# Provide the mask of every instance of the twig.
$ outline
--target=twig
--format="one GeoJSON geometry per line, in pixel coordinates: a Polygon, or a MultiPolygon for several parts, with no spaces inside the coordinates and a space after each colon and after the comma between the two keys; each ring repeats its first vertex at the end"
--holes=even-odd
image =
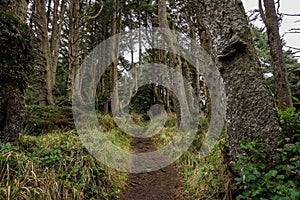
{"type": "Polygon", "coordinates": [[[290,14],[282,13],[282,15],[287,16],[291,16],[292,17],[296,16],[300,16],[300,14],[290,14]]]}

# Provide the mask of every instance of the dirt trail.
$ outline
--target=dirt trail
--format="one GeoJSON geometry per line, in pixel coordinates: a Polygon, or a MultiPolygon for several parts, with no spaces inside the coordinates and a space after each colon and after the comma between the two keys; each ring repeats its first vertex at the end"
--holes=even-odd
{"type": "MultiPolygon", "coordinates": [[[[183,196],[182,194],[184,190],[183,184],[179,180],[180,178],[175,167],[172,165],[170,165],[157,171],[135,174],[129,174],[129,178],[130,182],[128,186],[123,193],[119,195],[118,200],[179,200],[185,200],[189,198],[183,196]]],[[[136,152],[150,152],[157,150],[154,144],[149,138],[134,138],[131,144],[132,149],[136,152]]]]}

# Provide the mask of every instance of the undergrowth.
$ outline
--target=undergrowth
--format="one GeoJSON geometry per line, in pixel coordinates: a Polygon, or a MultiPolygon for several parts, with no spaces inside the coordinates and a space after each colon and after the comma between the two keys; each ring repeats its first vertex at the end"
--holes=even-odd
{"type": "Polygon", "coordinates": [[[283,148],[277,149],[278,155],[278,164],[271,169],[268,169],[262,161],[267,157],[265,144],[258,142],[254,136],[249,142],[242,141],[240,146],[248,152],[248,157],[240,155],[237,163],[235,166],[236,170],[241,171],[241,177],[237,177],[236,180],[240,190],[237,199],[258,199],[263,200],[267,199],[276,200],[295,200],[300,199],[300,155],[300,143],[299,139],[300,133],[300,115],[295,108],[287,108],[285,111],[279,111],[285,139],[280,143],[283,143],[283,148]]]}
{"type": "MultiPolygon", "coordinates": [[[[182,182],[186,185],[185,195],[193,199],[231,199],[231,191],[233,191],[235,187],[233,176],[228,169],[226,160],[224,155],[226,143],[226,137],[224,136],[218,141],[210,154],[204,157],[199,157],[199,151],[208,128],[208,119],[202,118],[199,122],[200,128],[195,136],[194,140],[188,151],[183,154],[175,163],[182,177],[182,182]]],[[[168,144],[177,134],[177,127],[173,125],[177,122],[175,115],[170,115],[168,120],[163,129],[161,130],[160,135],[155,136],[153,139],[159,148],[168,144]]]]}
{"type": "MultiPolygon", "coordinates": [[[[17,146],[13,146],[9,143],[0,143],[0,199],[56,199],[112,199],[116,197],[125,186],[127,179],[127,174],[116,171],[100,163],[84,148],[75,130],[69,131],[55,131],[44,133],[40,136],[24,135],[17,146]]],[[[130,140],[120,131],[115,126],[109,115],[98,115],[99,119],[106,128],[111,130],[106,132],[107,137],[116,145],[128,150],[130,146],[130,140]]]]}
{"type": "Polygon", "coordinates": [[[235,187],[232,174],[228,169],[227,162],[225,154],[226,150],[226,138],[224,133],[216,143],[211,152],[207,155],[203,157],[199,154],[200,149],[206,132],[208,128],[208,119],[200,119],[200,127],[201,127],[188,151],[183,154],[183,155],[176,163],[180,170],[183,176],[184,181],[186,185],[186,193],[194,199],[232,199],[231,191],[233,191],[235,187]]]}

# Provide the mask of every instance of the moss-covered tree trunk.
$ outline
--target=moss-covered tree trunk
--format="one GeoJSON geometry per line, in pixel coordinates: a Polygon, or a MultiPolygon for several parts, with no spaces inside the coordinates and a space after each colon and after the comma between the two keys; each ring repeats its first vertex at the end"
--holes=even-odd
{"type": "Polygon", "coordinates": [[[199,13],[203,26],[202,40],[204,48],[210,53],[219,68],[225,83],[225,87],[227,98],[227,117],[229,144],[229,148],[232,160],[236,162],[239,154],[248,154],[239,146],[242,140],[249,140],[250,135],[257,137],[258,141],[266,143],[267,153],[267,158],[262,161],[270,167],[276,162],[275,155],[278,142],[281,137],[280,129],[274,104],[271,94],[264,83],[263,76],[255,50],[247,18],[242,3],[234,0],[206,0],[204,1],[194,1],[199,7],[199,13]]]}
{"type": "MultiPolygon", "coordinates": [[[[24,59],[16,57],[17,53],[14,55],[6,55],[11,53],[11,51],[6,51],[7,53],[2,54],[2,52],[6,50],[1,48],[7,48],[7,46],[4,42],[10,43],[13,38],[6,38],[9,40],[2,40],[2,33],[1,35],[1,47],[0,45],[1,53],[1,59],[6,59],[8,58],[13,60],[1,62],[0,71],[0,135],[4,141],[9,142],[15,143],[19,140],[21,135],[24,116],[25,109],[24,96],[25,89],[22,84],[23,80],[18,80],[18,78],[23,76],[17,74],[21,72],[16,71],[11,73],[10,69],[11,70],[16,68],[13,66],[3,66],[7,64],[9,65],[11,61],[15,64],[23,61],[18,59],[24,59]],[[16,62],[12,59],[17,59],[16,62]],[[15,76],[17,78],[12,78],[15,76]],[[9,74],[13,76],[7,75],[9,74]]],[[[0,0],[0,12],[7,12],[18,18],[20,22],[13,20],[14,22],[19,23],[24,23],[26,19],[27,4],[27,0],[0,0]]],[[[9,29],[14,25],[9,24],[8,23],[6,27],[8,31],[13,31],[9,29]]],[[[14,27],[18,27],[20,26],[15,24],[14,27]]],[[[16,43],[21,41],[12,41],[16,43]]],[[[11,35],[15,35],[12,32],[11,35]]],[[[11,48],[15,48],[12,45],[11,48]]],[[[5,21],[4,17],[2,20],[5,21]]]]}

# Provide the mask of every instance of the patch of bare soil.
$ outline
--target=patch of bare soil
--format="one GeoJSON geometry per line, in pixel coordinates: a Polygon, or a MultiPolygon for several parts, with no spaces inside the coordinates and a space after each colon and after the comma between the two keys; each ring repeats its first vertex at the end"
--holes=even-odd
{"type": "MultiPolygon", "coordinates": [[[[172,164],[166,167],[159,170],[150,172],[134,174],[129,174],[129,184],[123,193],[116,198],[119,200],[176,200],[185,200],[189,198],[183,195],[184,188],[182,183],[180,181],[180,177],[176,169],[172,164]]],[[[150,139],[146,138],[134,138],[131,144],[131,148],[136,152],[150,152],[156,150],[155,144],[150,139]]]]}

